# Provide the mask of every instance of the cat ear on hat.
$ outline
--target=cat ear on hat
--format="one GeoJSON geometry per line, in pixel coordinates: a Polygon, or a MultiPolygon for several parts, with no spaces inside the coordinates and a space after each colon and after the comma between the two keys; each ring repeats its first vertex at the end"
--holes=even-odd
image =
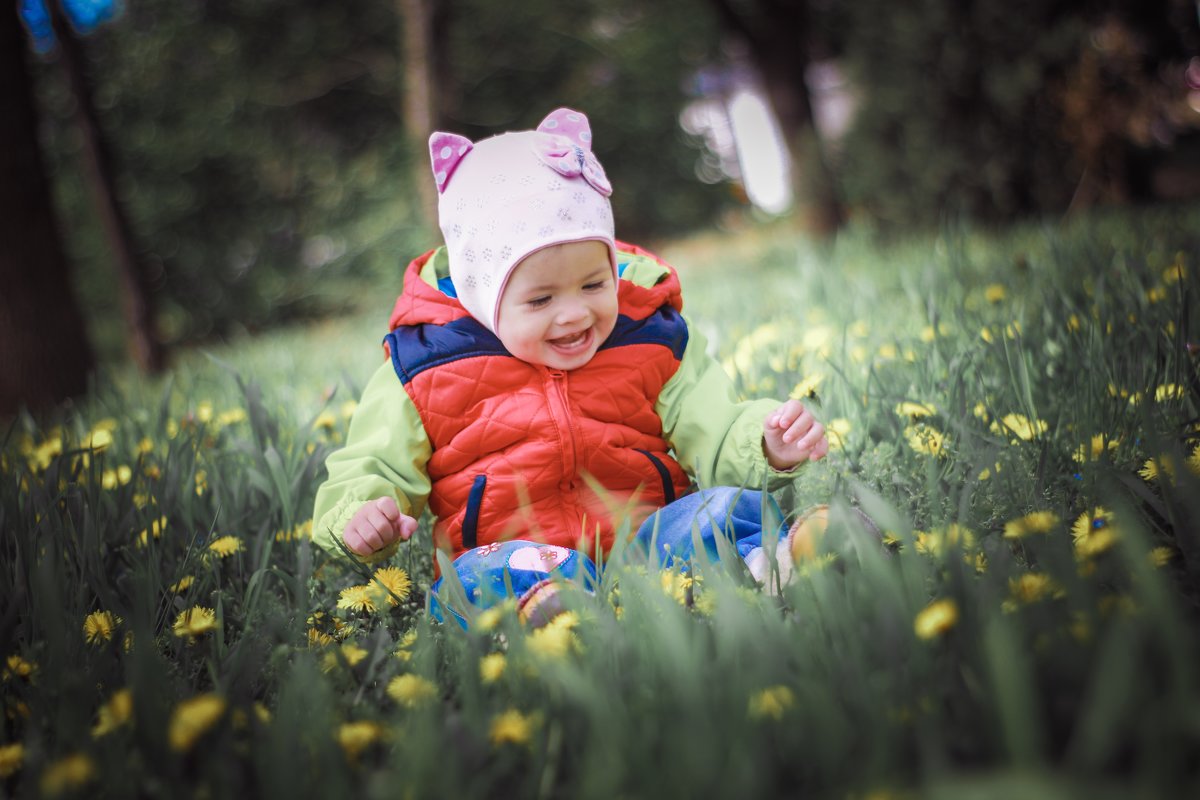
{"type": "Polygon", "coordinates": [[[548,115],[537,128],[537,132],[550,133],[566,137],[576,144],[588,151],[592,150],[592,133],[588,119],[583,113],[567,108],[559,108],[548,115]]]}
{"type": "Polygon", "coordinates": [[[442,132],[434,132],[429,139],[429,146],[432,170],[439,195],[444,192],[453,173],[465,155],[473,148],[473,144],[469,139],[457,134],[442,132]]]}

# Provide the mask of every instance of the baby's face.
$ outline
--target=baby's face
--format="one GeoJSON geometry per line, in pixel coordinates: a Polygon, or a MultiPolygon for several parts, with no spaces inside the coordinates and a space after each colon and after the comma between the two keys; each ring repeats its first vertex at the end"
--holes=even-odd
{"type": "Polygon", "coordinates": [[[512,272],[501,297],[497,318],[497,336],[508,351],[521,360],[555,369],[570,370],[587,364],[614,329],[617,315],[617,293],[607,245],[597,240],[556,245],[537,251],[521,261],[512,272]]]}

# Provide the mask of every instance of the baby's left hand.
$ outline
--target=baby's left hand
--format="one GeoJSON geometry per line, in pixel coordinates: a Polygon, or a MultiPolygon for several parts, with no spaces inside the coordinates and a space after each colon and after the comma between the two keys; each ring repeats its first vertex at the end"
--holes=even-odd
{"type": "Polygon", "coordinates": [[[816,461],[827,454],[829,445],[823,425],[798,400],[788,400],[765,418],[763,425],[763,447],[769,463],[776,470],[787,470],[806,460],[816,461]]]}

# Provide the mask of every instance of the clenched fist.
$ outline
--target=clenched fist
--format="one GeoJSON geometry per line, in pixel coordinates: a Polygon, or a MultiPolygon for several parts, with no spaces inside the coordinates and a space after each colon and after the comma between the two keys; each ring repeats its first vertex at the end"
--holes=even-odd
{"type": "Polygon", "coordinates": [[[417,522],[414,518],[401,512],[394,498],[390,497],[382,497],[363,504],[344,528],[343,539],[348,548],[358,556],[368,556],[400,539],[405,540],[409,539],[417,529],[417,522]]]}
{"type": "Polygon", "coordinates": [[[827,455],[829,444],[823,426],[802,403],[795,400],[788,400],[765,418],[763,425],[764,432],[763,439],[764,451],[771,466],[779,470],[787,470],[806,460],[815,461],[827,455]]]}

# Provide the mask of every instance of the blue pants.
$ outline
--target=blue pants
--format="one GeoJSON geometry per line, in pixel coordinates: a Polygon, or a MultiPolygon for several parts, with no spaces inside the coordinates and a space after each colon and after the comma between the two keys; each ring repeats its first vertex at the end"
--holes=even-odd
{"type": "MultiPolygon", "coordinates": [[[[758,491],[729,487],[718,487],[691,493],[661,508],[640,526],[630,547],[632,557],[645,558],[660,567],[685,569],[695,553],[695,530],[709,558],[714,561],[719,560],[717,537],[726,538],[743,559],[762,543],[765,515],[769,525],[783,533],[783,515],[774,499],[758,491]]],[[[490,607],[508,597],[519,597],[539,582],[555,576],[581,581],[586,588],[593,588],[598,580],[597,568],[591,559],[576,550],[522,540],[513,540],[477,547],[460,555],[452,564],[468,602],[481,609],[490,607]]],[[[431,613],[439,622],[444,619],[439,598],[445,589],[443,575],[431,587],[431,613]]],[[[453,598],[442,597],[453,606],[453,598]]]]}

